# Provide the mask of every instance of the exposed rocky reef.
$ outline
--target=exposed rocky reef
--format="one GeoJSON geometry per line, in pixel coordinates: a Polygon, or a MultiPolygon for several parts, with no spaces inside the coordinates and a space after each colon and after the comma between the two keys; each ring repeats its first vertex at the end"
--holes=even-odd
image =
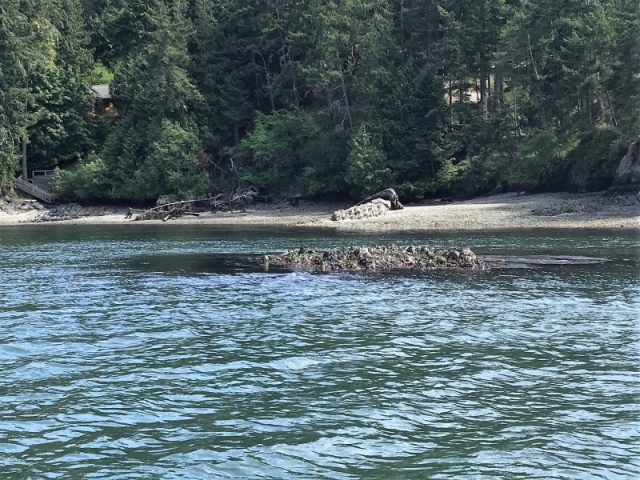
{"type": "Polygon", "coordinates": [[[333,271],[392,270],[418,270],[447,269],[484,270],[488,268],[486,264],[478,258],[469,247],[447,249],[422,246],[418,247],[414,246],[403,247],[395,245],[389,246],[357,247],[344,247],[338,250],[324,251],[316,251],[303,247],[295,250],[291,250],[279,255],[264,257],[265,267],[271,265],[299,270],[328,272],[333,271]]]}

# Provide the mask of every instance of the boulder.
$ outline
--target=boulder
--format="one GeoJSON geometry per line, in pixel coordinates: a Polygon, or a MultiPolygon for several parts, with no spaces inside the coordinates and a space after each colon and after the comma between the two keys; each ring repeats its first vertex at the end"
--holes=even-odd
{"type": "Polygon", "coordinates": [[[357,220],[380,216],[385,214],[392,209],[391,201],[378,198],[367,203],[349,208],[335,211],[331,218],[334,221],[357,220]]]}
{"type": "Polygon", "coordinates": [[[640,137],[631,144],[627,153],[623,158],[616,172],[613,187],[635,187],[640,186],[640,137]]]}
{"type": "Polygon", "coordinates": [[[358,206],[371,202],[376,199],[381,199],[389,201],[391,206],[391,210],[399,210],[404,208],[396,192],[393,188],[388,188],[381,191],[362,200],[355,205],[358,206]]]}

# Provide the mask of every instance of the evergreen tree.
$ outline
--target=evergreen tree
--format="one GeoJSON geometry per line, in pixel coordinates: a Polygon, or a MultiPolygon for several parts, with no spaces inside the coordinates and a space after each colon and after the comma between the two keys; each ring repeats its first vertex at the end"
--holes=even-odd
{"type": "Polygon", "coordinates": [[[149,201],[161,195],[196,196],[207,190],[207,173],[216,175],[215,188],[229,188],[225,181],[250,183],[270,192],[362,194],[378,187],[393,186],[404,195],[490,192],[496,186],[531,188],[563,188],[576,171],[589,173],[588,189],[605,186],[621,148],[640,128],[637,32],[640,28],[639,5],[631,0],[483,0],[476,2],[445,0],[244,1],[238,0],[0,0],[0,191],[10,189],[18,157],[29,142],[30,164],[49,167],[56,159],[63,168],[82,158],[76,170],[64,176],[80,195],[149,201]],[[86,155],[103,142],[98,135],[91,139],[86,120],[88,80],[102,71],[104,80],[114,73],[111,89],[120,103],[103,150],[96,155],[86,155]],[[94,62],[88,56],[87,37],[95,51],[94,62]],[[80,3],[89,32],[84,31],[80,17],[80,3]]]}
{"type": "Polygon", "coordinates": [[[147,0],[80,0],[83,7],[83,14],[90,33],[90,44],[95,56],[95,60],[111,69],[115,68],[117,64],[136,52],[140,43],[144,41],[145,32],[149,31],[147,9],[153,5],[147,0]]]}
{"type": "Polygon", "coordinates": [[[193,32],[190,20],[186,17],[186,2],[178,0],[167,3],[161,0],[153,0],[147,11],[146,21],[149,26],[139,50],[118,68],[114,81],[113,92],[125,104],[120,113],[121,117],[107,140],[103,154],[111,189],[109,194],[112,198],[133,199],[144,201],[155,200],[160,193],[180,197],[195,197],[204,195],[208,182],[201,180],[207,176],[200,171],[197,152],[200,147],[196,128],[192,113],[193,106],[200,96],[187,71],[189,60],[187,45],[193,32]],[[179,157],[172,154],[179,147],[185,150],[179,157]]]}
{"type": "Polygon", "coordinates": [[[64,166],[86,156],[93,144],[88,127],[89,114],[94,100],[89,88],[90,84],[89,77],[93,64],[91,54],[87,47],[88,41],[78,0],[53,0],[51,22],[57,32],[55,47],[55,57],[53,63],[34,76],[32,91],[34,95],[34,115],[37,120],[29,129],[29,163],[32,168],[52,168],[56,165],[64,166]]]}
{"type": "Polygon", "coordinates": [[[58,34],[48,15],[51,11],[51,2],[44,0],[0,0],[0,195],[9,192],[13,187],[13,175],[18,165],[17,160],[21,154],[23,158],[23,172],[26,173],[26,152],[28,141],[28,130],[37,120],[34,110],[35,97],[33,89],[34,77],[43,72],[53,64],[55,57],[55,44],[58,34]]]}
{"type": "Polygon", "coordinates": [[[212,154],[221,155],[224,149],[238,144],[257,111],[267,107],[268,103],[261,88],[264,56],[259,51],[259,38],[260,26],[265,18],[264,2],[241,2],[237,0],[197,0],[195,7],[195,21],[194,50],[191,60],[191,70],[202,96],[202,101],[198,103],[196,112],[203,131],[204,146],[212,154]]]}

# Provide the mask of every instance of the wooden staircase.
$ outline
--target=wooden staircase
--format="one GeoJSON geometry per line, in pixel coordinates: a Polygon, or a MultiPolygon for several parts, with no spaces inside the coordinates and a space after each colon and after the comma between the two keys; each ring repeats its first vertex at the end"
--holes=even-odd
{"type": "Polygon", "coordinates": [[[55,202],[55,196],[48,191],[23,179],[21,174],[16,180],[16,187],[20,190],[26,193],[47,203],[51,204],[55,202]]]}

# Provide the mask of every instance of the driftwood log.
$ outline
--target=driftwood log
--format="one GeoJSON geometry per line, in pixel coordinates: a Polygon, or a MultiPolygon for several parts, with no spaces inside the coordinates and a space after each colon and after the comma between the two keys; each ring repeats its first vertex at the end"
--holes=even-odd
{"type": "Polygon", "coordinates": [[[154,207],[142,210],[130,208],[125,218],[131,218],[134,220],[156,220],[160,219],[166,221],[172,218],[178,218],[186,215],[199,216],[201,212],[214,211],[240,211],[244,212],[247,205],[251,204],[258,193],[255,189],[249,189],[244,191],[232,194],[220,194],[214,197],[203,198],[199,199],[158,204],[154,207]]]}
{"type": "Polygon", "coordinates": [[[372,201],[376,199],[381,199],[389,201],[391,204],[391,210],[399,210],[404,208],[404,207],[399,200],[399,198],[396,192],[393,188],[387,188],[360,201],[354,206],[359,206],[367,203],[372,201]]]}

